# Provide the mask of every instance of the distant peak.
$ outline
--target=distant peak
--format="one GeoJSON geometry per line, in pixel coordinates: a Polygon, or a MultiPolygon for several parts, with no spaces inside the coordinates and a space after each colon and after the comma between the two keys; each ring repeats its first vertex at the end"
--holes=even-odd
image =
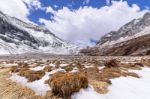
{"type": "Polygon", "coordinates": [[[145,13],[143,18],[150,18],[150,12],[147,12],[145,13]]]}

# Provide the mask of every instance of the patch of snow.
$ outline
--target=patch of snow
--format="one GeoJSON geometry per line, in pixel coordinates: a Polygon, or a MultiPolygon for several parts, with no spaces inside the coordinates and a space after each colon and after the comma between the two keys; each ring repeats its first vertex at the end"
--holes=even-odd
{"type": "Polygon", "coordinates": [[[30,68],[30,70],[38,71],[43,70],[45,66],[36,66],[38,67],[30,68]]]}
{"type": "Polygon", "coordinates": [[[109,88],[109,92],[106,94],[100,94],[93,90],[94,89],[90,87],[86,89],[81,89],[80,92],[76,93],[72,95],[72,99],[149,99],[150,97],[150,92],[149,88],[150,82],[150,68],[144,68],[141,70],[137,70],[134,72],[138,73],[141,77],[142,78],[126,77],[122,77],[110,80],[112,81],[112,85],[109,88]]]}
{"type": "Polygon", "coordinates": [[[94,68],[94,66],[85,65],[84,67],[87,68],[94,68]]]}
{"type": "Polygon", "coordinates": [[[100,66],[102,67],[98,67],[99,70],[103,69],[105,66],[100,66]]]}
{"type": "Polygon", "coordinates": [[[76,67],[74,67],[72,71],[69,72],[74,73],[79,72],[79,69],[76,67]]]}
{"type": "Polygon", "coordinates": [[[57,65],[53,64],[49,64],[51,67],[55,67],[57,65]]]}
{"type": "Polygon", "coordinates": [[[63,69],[59,68],[59,69],[52,70],[50,73],[50,74],[54,74],[58,72],[67,72],[63,69]]]}
{"type": "Polygon", "coordinates": [[[70,64],[60,64],[61,67],[65,67],[69,65],[70,64]]]}
{"type": "Polygon", "coordinates": [[[44,95],[49,89],[50,91],[50,88],[48,84],[45,84],[45,81],[49,79],[49,74],[51,73],[47,73],[39,80],[37,80],[32,82],[28,82],[28,80],[24,77],[20,77],[22,76],[17,75],[17,73],[12,73],[12,76],[10,78],[11,80],[16,82],[27,87],[32,89],[36,94],[37,95],[44,95]]]}

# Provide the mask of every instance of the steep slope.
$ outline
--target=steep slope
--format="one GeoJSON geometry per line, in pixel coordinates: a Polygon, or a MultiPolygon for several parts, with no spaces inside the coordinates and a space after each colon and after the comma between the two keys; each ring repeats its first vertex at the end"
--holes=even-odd
{"type": "Polygon", "coordinates": [[[98,41],[97,45],[93,48],[85,49],[81,50],[81,53],[84,53],[90,55],[89,53],[92,53],[92,55],[126,55],[150,55],[150,13],[148,12],[142,17],[144,18],[135,19],[121,27],[118,31],[114,31],[109,33],[105,35],[98,41]],[[94,53],[93,51],[94,49],[94,53]]]}
{"type": "Polygon", "coordinates": [[[77,49],[77,46],[73,45],[62,40],[56,36],[47,29],[43,27],[38,26],[33,24],[24,22],[16,18],[8,16],[1,12],[0,13],[0,54],[13,54],[30,53],[45,53],[62,54],[71,54],[76,53],[77,49]]]}

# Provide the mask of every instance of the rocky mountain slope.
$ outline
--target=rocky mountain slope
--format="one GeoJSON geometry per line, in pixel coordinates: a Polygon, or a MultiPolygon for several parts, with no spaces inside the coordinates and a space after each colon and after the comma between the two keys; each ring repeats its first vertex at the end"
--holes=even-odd
{"type": "Polygon", "coordinates": [[[0,54],[13,54],[32,53],[44,53],[63,54],[71,54],[76,53],[77,47],[77,46],[71,44],[64,41],[56,36],[47,29],[45,27],[41,27],[33,24],[24,22],[18,19],[7,15],[2,12],[0,12],[0,54]]]}
{"type": "Polygon", "coordinates": [[[142,18],[136,19],[135,19],[121,27],[118,31],[113,31],[105,35],[98,41],[96,46],[95,47],[81,50],[81,54],[82,53],[90,55],[150,55],[150,12],[147,12],[142,18]]]}

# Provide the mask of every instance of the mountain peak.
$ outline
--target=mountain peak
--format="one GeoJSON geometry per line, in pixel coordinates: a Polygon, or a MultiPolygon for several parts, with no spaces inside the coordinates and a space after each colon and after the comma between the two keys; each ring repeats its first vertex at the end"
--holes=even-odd
{"type": "Polygon", "coordinates": [[[31,23],[27,23],[17,18],[6,15],[2,12],[0,12],[0,51],[4,52],[6,53],[0,53],[1,54],[13,54],[32,53],[44,53],[61,54],[65,54],[76,53],[77,49],[77,46],[71,44],[66,42],[58,37],[54,34],[52,33],[46,28],[40,27],[42,26],[35,25],[31,23]]]}
{"type": "Polygon", "coordinates": [[[150,18],[150,12],[146,12],[143,17],[145,19],[150,18]]]}

